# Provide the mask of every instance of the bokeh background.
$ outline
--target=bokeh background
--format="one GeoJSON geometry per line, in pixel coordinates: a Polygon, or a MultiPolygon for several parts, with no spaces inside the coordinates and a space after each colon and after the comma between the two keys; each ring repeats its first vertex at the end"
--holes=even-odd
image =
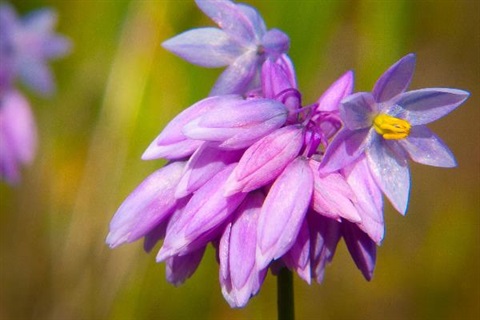
{"type": "MultiPolygon", "coordinates": [[[[166,282],[164,264],[155,264],[155,253],[144,254],[141,241],[112,250],[104,244],[110,219],[121,202],[149,173],[163,165],[162,161],[140,161],[141,154],[169,120],[181,110],[206,96],[220,71],[193,66],[161,48],[162,41],[192,27],[214,25],[196,7],[192,1],[62,0],[53,1],[21,0],[12,2],[20,15],[45,6],[54,7],[59,13],[58,31],[72,39],[75,48],[69,56],[53,63],[59,89],[52,99],[40,99],[25,90],[34,110],[40,134],[40,146],[34,164],[23,170],[23,182],[14,188],[0,183],[0,319],[273,319],[277,316],[275,278],[269,275],[259,294],[244,309],[234,310],[223,300],[218,282],[218,267],[211,247],[194,276],[178,289],[166,282]]],[[[357,91],[370,90],[378,75],[408,52],[417,52],[416,73],[411,88],[444,87],[462,88],[471,92],[470,100],[446,117],[430,126],[456,153],[459,166],[454,169],[440,169],[412,164],[413,185],[408,215],[402,217],[386,204],[386,237],[378,252],[377,266],[372,282],[365,281],[351,260],[342,242],[333,261],[327,269],[324,283],[308,285],[295,276],[296,313],[298,319],[479,319],[480,310],[480,0],[401,1],[293,1],[246,1],[258,8],[269,26],[281,29],[291,36],[291,56],[295,64],[300,87],[306,102],[314,102],[328,85],[347,70],[355,69],[357,91]]]]}

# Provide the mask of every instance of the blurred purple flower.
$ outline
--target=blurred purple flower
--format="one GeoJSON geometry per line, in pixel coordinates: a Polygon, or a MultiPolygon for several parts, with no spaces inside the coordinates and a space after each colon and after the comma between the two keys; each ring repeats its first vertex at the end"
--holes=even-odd
{"type": "Polygon", "coordinates": [[[453,167],[457,165],[453,155],[446,145],[433,133],[425,125],[444,116],[462,104],[469,96],[468,91],[446,88],[434,88],[406,91],[414,73],[415,57],[412,53],[401,59],[387,70],[375,84],[372,93],[362,92],[351,95],[342,101],[339,112],[345,125],[329,146],[321,165],[324,172],[334,172],[350,164],[363,154],[366,154],[368,165],[379,187],[400,213],[406,214],[410,184],[410,176],[407,161],[408,156],[415,162],[438,167],[453,167]]]}
{"type": "Polygon", "coordinates": [[[289,45],[289,39],[287,35],[276,29],[267,30],[263,19],[255,9],[247,5],[234,3],[228,0],[196,0],[197,6],[221,28],[208,27],[189,30],[162,43],[163,47],[194,64],[211,68],[228,66],[220,77],[209,95],[244,94],[248,89],[252,89],[258,81],[261,64],[268,58],[275,60],[282,54],[288,51],[289,45]]]}
{"type": "Polygon", "coordinates": [[[54,90],[54,84],[53,77],[47,65],[49,60],[65,55],[69,51],[70,43],[66,38],[54,34],[53,29],[56,22],[56,14],[51,10],[45,9],[36,11],[22,19],[18,18],[14,10],[10,5],[3,3],[0,7],[0,168],[1,178],[11,183],[19,182],[19,164],[28,164],[32,161],[35,153],[37,137],[35,122],[27,100],[14,88],[17,77],[33,90],[44,95],[51,94],[54,90]]]}
{"type": "Polygon", "coordinates": [[[19,171],[19,166],[31,163],[34,156],[37,144],[37,133],[34,118],[27,100],[17,91],[12,90],[0,96],[0,177],[10,183],[18,183],[20,178],[19,171]]]}
{"type": "Polygon", "coordinates": [[[57,20],[57,15],[53,10],[47,9],[43,9],[35,11],[26,16],[22,20],[18,18],[13,8],[6,4],[0,4],[0,11],[0,58],[0,86],[6,83],[10,86],[14,80],[18,78],[31,89],[43,95],[50,95],[55,89],[53,76],[47,65],[47,61],[64,56],[69,52],[71,45],[70,41],[65,37],[55,34],[53,29],[57,20]],[[6,72],[8,75],[8,80],[4,80],[6,72]]]}

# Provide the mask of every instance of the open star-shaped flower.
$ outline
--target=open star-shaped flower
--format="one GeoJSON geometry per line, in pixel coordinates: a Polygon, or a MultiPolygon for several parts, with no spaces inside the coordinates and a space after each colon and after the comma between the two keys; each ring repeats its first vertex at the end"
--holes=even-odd
{"type": "Polygon", "coordinates": [[[228,0],[196,0],[197,6],[221,28],[208,27],[189,30],[162,43],[163,47],[194,64],[210,68],[227,66],[226,70],[220,76],[209,95],[234,94],[242,94],[257,84],[260,70],[262,63],[268,58],[276,59],[282,54],[288,51],[289,45],[289,39],[287,35],[276,29],[267,30],[263,19],[255,9],[247,5],[234,3],[228,0]]]}
{"type": "Polygon", "coordinates": [[[372,92],[358,92],[344,99],[340,107],[340,113],[344,126],[327,149],[321,167],[324,172],[332,172],[343,168],[365,154],[368,164],[377,184],[399,212],[404,214],[407,208],[410,184],[410,177],[407,159],[423,164],[440,167],[453,167],[457,165],[453,155],[446,145],[431,131],[425,125],[444,116],[462,104],[470,94],[462,90],[447,88],[430,88],[410,91],[406,91],[412,79],[415,62],[415,54],[409,54],[390,67],[377,81],[372,92]]]}

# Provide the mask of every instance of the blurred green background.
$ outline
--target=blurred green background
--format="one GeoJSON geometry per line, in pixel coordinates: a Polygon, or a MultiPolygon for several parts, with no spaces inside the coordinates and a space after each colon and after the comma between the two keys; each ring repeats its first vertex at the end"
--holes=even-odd
{"type": "MultiPolygon", "coordinates": [[[[161,41],[192,27],[213,25],[196,7],[192,1],[62,0],[52,1],[23,0],[12,2],[21,15],[44,6],[56,8],[59,14],[58,31],[74,41],[73,54],[53,63],[59,90],[52,99],[40,99],[26,90],[38,123],[40,145],[34,165],[23,170],[23,183],[15,188],[0,184],[0,319],[274,319],[276,315],[275,278],[269,275],[259,294],[243,310],[230,309],[221,294],[214,252],[210,247],[197,273],[178,289],[165,281],[165,265],[155,263],[155,253],[145,255],[140,241],[111,251],[104,243],[111,217],[124,198],[151,172],[163,165],[162,161],[140,161],[141,154],[169,120],[181,110],[206,96],[221,70],[205,69],[188,64],[160,47],[161,41]]],[[[471,91],[471,98],[456,111],[430,126],[451,148],[457,157],[459,168],[445,170],[412,164],[413,183],[409,212],[404,218],[386,204],[386,237],[378,252],[378,261],[373,281],[365,282],[341,243],[332,264],[327,269],[324,283],[308,285],[295,276],[296,313],[298,319],[479,319],[480,309],[480,0],[453,1],[246,1],[259,9],[269,26],[281,29],[291,36],[291,56],[295,64],[300,87],[306,102],[314,102],[328,85],[347,70],[355,69],[357,91],[370,90],[379,75],[407,52],[417,52],[417,69],[411,88],[452,87],[471,91]]]]}

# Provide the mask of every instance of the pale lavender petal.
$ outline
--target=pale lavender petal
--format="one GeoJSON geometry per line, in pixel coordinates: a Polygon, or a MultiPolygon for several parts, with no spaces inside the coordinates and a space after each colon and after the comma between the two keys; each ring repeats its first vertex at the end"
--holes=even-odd
{"type": "Polygon", "coordinates": [[[175,196],[179,198],[183,197],[197,190],[212,178],[216,174],[224,169],[228,165],[239,160],[243,152],[241,150],[227,151],[213,147],[208,143],[204,143],[192,156],[187,163],[185,170],[175,192],[175,196]]]}
{"type": "Polygon", "coordinates": [[[387,112],[392,115],[406,120],[413,126],[426,124],[434,121],[448,114],[460,105],[469,97],[469,93],[462,90],[446,88],[430,88],[426,89],[416,90],[407,92],[401,95],[393,108],[387,112]]]}
{"type": "Polygon", "coordinates": [[[18,91],[10,91],[1,98],[0,113],[0,127],[3,132],[4,138],[8,140],[13,153],[17,161],[24,164],[28,164],[32,162],[37,149],[37,131],[34,118],[28,102],[18,91]]]}
{"type": "Polygon", "coordinates": [[[168,124],[156,139],[155,139],[142,156],[142,159],[147,160],[155,159],[164,157],[169,159],[176,158],[180,158],[191,155],[203,142],[189,139],[183,134],[182,130],[185,125],[194,119],[211,110],[225,104],[236,104],[244,99],[238,95],[226,95],[228,96],[209,97],[198,102],[183,111],[172,120],[168,124]]]}
{"type": "Polygon", "coordinates": [[[290,249],[282,258],[283,261],[288,268],[295,271],[299,276],[309,284],[311,284],[311,275],[310,252],[310,234],[308,225],[306,219],[304,219],[297,237],[293,245],[290,249]]]}
{"type": "Polygon", "coordinates": [[[245,92],[253,84],[251,84],[259,68],[258,64],[259,62],[259,57],[255,50],[250,50],[239,57],[223,72],[217,80],[209,95],[212,96],[232,94],[240,93],[241,94],[245,92]]]}
{"type": "Polygon", "coordinates": [[[360,222],[361,219],[354,203],[356,203],[356,196],[342,175],[338,173],[322,174],[319,173],[319,164],[317,161],[310,159],[309,164],[312,170],[314,179],[314,187],[311,205],[316,212],[327,217],[338,220],[344,218],[353,222],[360,222]]]}
{"type": "Polygon", "coordinates": [[[347,129],[341,129],[328,146],[323,157],[320,167],[322,173],[327,173],[336,171],[346,166],[356,160],[364,151],[369,144],[375,133],[373,130],[365,129],[352,131],[347,129]]]}
{"type": "Polygon", "coordinates": [[[265,23],[263,19],[255,8],[243,3],[236,3],[237,6],[243,13],[247,18],[251,24],[255,35],[255,39],[257,40],[261,39],[262,35],[264,35],[267,31],[265,23]]]}
{"type": "Polygon", "coordinates": [[[199,265],[201,261],[205,251],[205,246],[186,255],[180,256],[176,256],[168,258],[165,262],[166,266],[166,277],[167,281],[176,286],[178,286],[184,283],[186,279],[190,278],[196,270],[199,265]]]}
{"type": "Polygon", "coordinates": [[[312,277],[319,283],[323,282],[325,268],[326,264],[331,262],[335,253],[337,245],[341,237],[340,223],[338,221],[324,217],[313,211],[309,211],[307,214],[308,224],[311,238],[310,241],[311,245],[310,254],[312,277]]]}
{"type": "Polygon", "coordinates": [[[57,23],[58,17],[57,13],[53,10],[44,8],[45,9],[40,9],[32,12],[25,16],[22,20],[23,27],[33,32],[42,33],[47,33],[51,31],[57,23]]]}
{"type": "Polygon", "coordinates": [[[343,170],[347,182],[351,187],[356,196],[357,201],[355,205],[361,217],[361,222],[357,224],[359,228],[369,235],[372,240],[379,244],[380,244],[384,236],[383,202],[381,190],[377,185],[370,171],[366,157],[362,156],[343,170]]]}
{"type": "Polygon", "coordinates": [[[279,59],[276,60],[276,64],[280,65],[286,74],[290,84],[291,84],[292,88],[297,88],[297,82],[296,78],[295,69],[293,63],[287,54],[282,54],[279,59]]]}
{"type": "Polygon", "coordinates": [[[237,192],[247,192],[261,187],[274,180],[283,170],[298,154],[302,146],[303,140],[303,128],[296,125],[290,125],[277,130],[257,142],[247,149],[233,172],[229,178],[226,185],[226,195],[233,194],[237,192]]]}
{"type": "Polygon", "coordinates": [[[184,126],[183,132],[187,137],[200,140],[222,142],[218,145],[220,148],[235,149],[245,148],[248,147],[258,140],[281,126],[285,123],[287,117],[288,111],[284,105],[278,101],[267,99],[250,99],[231,104],[226,104],[220,105],[216,108],[205,113],[184,126]]]}
{"type": "Polygon", "coordinates": [[[247,44],[250,43],[256,39],[256,34],[257,26],[254,26],[254,22],[258,23],[261,18],[256,19],[252,22],[252,16],[257,12],[252,9],[247,11],[248,7],[244,5],[241,7],[231,1],[225,0],[196,0],[197,6],[221,28],[231,36],[236,38],[237,40],[247,44]]]}
{"type": "Polygon", "coordinates": [[[122,204],[115,214],[110,223],[110,231],[107,237],[106,241],[112,248],[122,244],[132,242],[144,236],[164,220],[168,218],[175,208],[177,201],[173,195],[184,168],[186,162],[174,162],[158,170],[145,179],[127,198],[122,204]]]}
{"type": "Polygon", "coordinates": [[[217,28],[200,28],[184,32],[162,43],[163,47],[191,63],[201,66],[213,68],[226,66],[234,62],[236,58],[242,54],[245,49],[235,43],[227,33],[217,28]]]}
{"type": "Polygon", "coordinates": [[[369,167],[372,174],[377,184],[390,201],[397,211],[404,215],[407,210],[410,186],[410,175],[406,156],[401,148],[396,141],[387,141],[378,136],[366,151],[369,167]]]}
{"type": "Polygon", "coordinates": [[[322,95],[317,101],[318,105],[317,110],[322,111],[335,112],[339,110],[340,101],[352,93],[354,80],[354,76],[352,71],[348,71],[333,83],[322,95]]]}
{"type": "Polygon", "coordinates": [[[356,225],[346,221],[341,223],[342,234],[348,249],[357,267],[362,273],[367,280],[371,280],[374,271],[376,260],[376,246],[375,242],[371,240],[369,236],[359,229],[356,225]]]}
{"type": "Polygon", "coordinates": [[[415,126],[411,128],[409,136],[405,139],[399,140],[400,146],[401,144],[413,161],[423,164],[439,167],[455,167],[457,164],[454,156],[452,153],[442,140],[425,126],[415,126]]]}
{"type": "Polygon", "coordinates": [[[301,227],[310,202],[313,189],[313,174],[305,159],[301,158],[297,158],[290,164],[274,182],[265,200],[260,213],[257,232],[257,250],[256,255],[257,263],[260,268],[264,268],[274,259],[278,259],[292,247],[301,227]]]}
{"type": "Polygon", "coordinates": [[[219,226],[227,220],[247,195],[243,193],[238,193],[227,197],[223,196],[224,192],[224,187],[226,179],[230,175],[236,164],[231,164],[202,186],[192,197],[183,211],[181,216],[167,229],[167,234],[162,247],[157,257],[157,262],[174,255],[187,253],[194,249],[198,246],[212,240],[211,236],[216,235],[219,226]]]}
{"type": "Polygon", "coordinates": [[[377,105],[373,97],[370,93],[366,92],[360,92],[349,96],[342,101],[339,108],[341,117],[344,122],[345,126],[350,130],[354,130],[367,128],[372,126],[373,118],[377,112],[377,105]]]}
{"type": "Polygon", "coordinates": [[[373,89],[373,95],[377,102],[383,102],[391,99],[397,95],[404,92],[408,87],[413,76],[416,58],[414,54],[408,54],[393,65],[378,79],[373,89]]]}

